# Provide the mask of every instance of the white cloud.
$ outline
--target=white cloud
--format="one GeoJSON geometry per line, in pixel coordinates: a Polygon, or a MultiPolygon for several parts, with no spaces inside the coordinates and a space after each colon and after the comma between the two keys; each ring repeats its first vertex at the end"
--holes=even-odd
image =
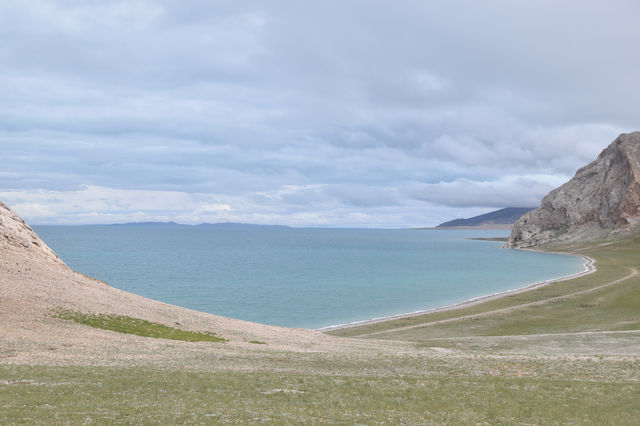
{"type": "Polygon", "coordinates": [[[230,206],[226,204],[206,204],[195,210],[196,215],[197,214],[215,213],[222,212],[229,212],[233,210],[234,209],[230,206]]]}

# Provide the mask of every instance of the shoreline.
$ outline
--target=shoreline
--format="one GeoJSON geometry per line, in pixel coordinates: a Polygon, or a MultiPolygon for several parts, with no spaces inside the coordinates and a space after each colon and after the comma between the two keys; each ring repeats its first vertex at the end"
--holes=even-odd
{"type": "Polygon", "coordinates": [[[547,280],[534,283],[518,288],[473,298],[449,305],[388,316],[375,318],[343,324],[332,325],[315,329],[313,331],[326,332],[379,323],[434,313],[448,311],[471,306],[510,295],[518,294],[558,282],[570,280],[596,272],[595,261],[588,256],[580,254],[567,252],[554,252],[531,249],[519,249],[528,251],[559,254],[579,257],[584,260],[584,270],[580,272],[566,276],[547,280]]]}

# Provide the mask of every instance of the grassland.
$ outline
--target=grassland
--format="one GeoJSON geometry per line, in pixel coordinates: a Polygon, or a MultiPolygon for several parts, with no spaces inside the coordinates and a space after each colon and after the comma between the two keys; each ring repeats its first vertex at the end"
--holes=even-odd
{"type": "MultiPolygon", "coordinates": [[[[158,358],[153,362],[133,357],[130,365],[25,365],[16,361],[22,343],[17,340],[0,353],[0,424],[254,424],[263,423],[288,424],[563,424],[634,425],[640,417],[640,293],[640,239],[562,248],[583,254],[596,260],[597,273],[458,309],[333,331],[332,335],[352,337],[348,339],[328,339],[326,345],[345,344],[325,349],[310,346],[291,349],[247,338],[244,345],[233,343],[167,341],[157,346],[158,358]],[[188,356],[177,360],[173,353],[179,349],[188,356]]],[[[112,318],[96,318],[72,311],[65,320],[95,328],[123,331],[105,326],[112,318]]],[[[142,346],[156,340],[146,337],[126,337],[142,346]]],[[[140,328],[134,318],[124,319],[125,329],[140,328]]],[[[51,352],[66,350],[76,354],[79,349],[61,347],[51,352]]]]}
{"type": "Polygon", "coordinates": [[[50,313],[52,317],[70,321],[96,328],[145,337],[159,338],[192,342],[223,342],[226,340],[211,333],[196,332],[179,329],[137,318],[127,316],[111,314],[97,314],[81,312],[69,309],[57,308],[50,313]]]}
{"type": "Polygon", "coordinates": [[[640,416],[640,387],[637,382],[596,379],[516,376],[510,377],[475,376],[452,372],[438,375],[403,375],[381,376],[364,374],[355,375],[259,373],[158,370],[143,368],[130,369],[95,367],[50,367],[0,366],[0,423],[48,424],[55,423],[94,424],[202,424],[225,423],[250,424],[262,423],[291,424],[311,423],[352,424],[515,424],[519,422],[530,424],[583,424],[616,425],[633,424],[640,416]]]}

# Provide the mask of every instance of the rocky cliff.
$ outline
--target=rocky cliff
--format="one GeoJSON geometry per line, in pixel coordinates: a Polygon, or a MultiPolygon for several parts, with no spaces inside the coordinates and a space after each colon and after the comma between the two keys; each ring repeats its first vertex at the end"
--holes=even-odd
{"type": "Polygon", "coordinates": [[[58,264],[63,264],[56,254],[48,247],[17,213],[0,201],[0,251],[8,250],[28,253],[29,257],[44,262],[58,264]]]}
{"type": "Polygon", "coordinates": [[[640,229],[640,131],[621,135],[602,152],[595,161],[578,170],[574,178],[545,196],[540,207],[526,214],[516,222],[506,246],[512,248],[521,248],[534,247],[558,243],[598,239],[618,235],[628,234],[640,229]]]}

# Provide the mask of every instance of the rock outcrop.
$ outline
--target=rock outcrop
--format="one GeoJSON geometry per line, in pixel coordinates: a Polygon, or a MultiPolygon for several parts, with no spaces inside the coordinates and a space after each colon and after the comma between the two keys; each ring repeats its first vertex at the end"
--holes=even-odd
{"type": "Polygon", "coordinates": [[[506,246],[510,248],[527,248],[569,242],[593,240],[632,233],[640,229],[640,131],[627,134],[622,134],[601,153],[596,160],[577,171],[575,177],[560,187],[552,191],[543,199],[540,207],[526,214],[516,222],[506,246]]]}
{"type": "Polygon", "coordinates": [[[20,216],[0,201],[0,250],[7,250],[18,251],[27,253],[29,257],[45,262],[56,264],[64,264],[59,258],[38,236],[26,223],[20,216]]]}

